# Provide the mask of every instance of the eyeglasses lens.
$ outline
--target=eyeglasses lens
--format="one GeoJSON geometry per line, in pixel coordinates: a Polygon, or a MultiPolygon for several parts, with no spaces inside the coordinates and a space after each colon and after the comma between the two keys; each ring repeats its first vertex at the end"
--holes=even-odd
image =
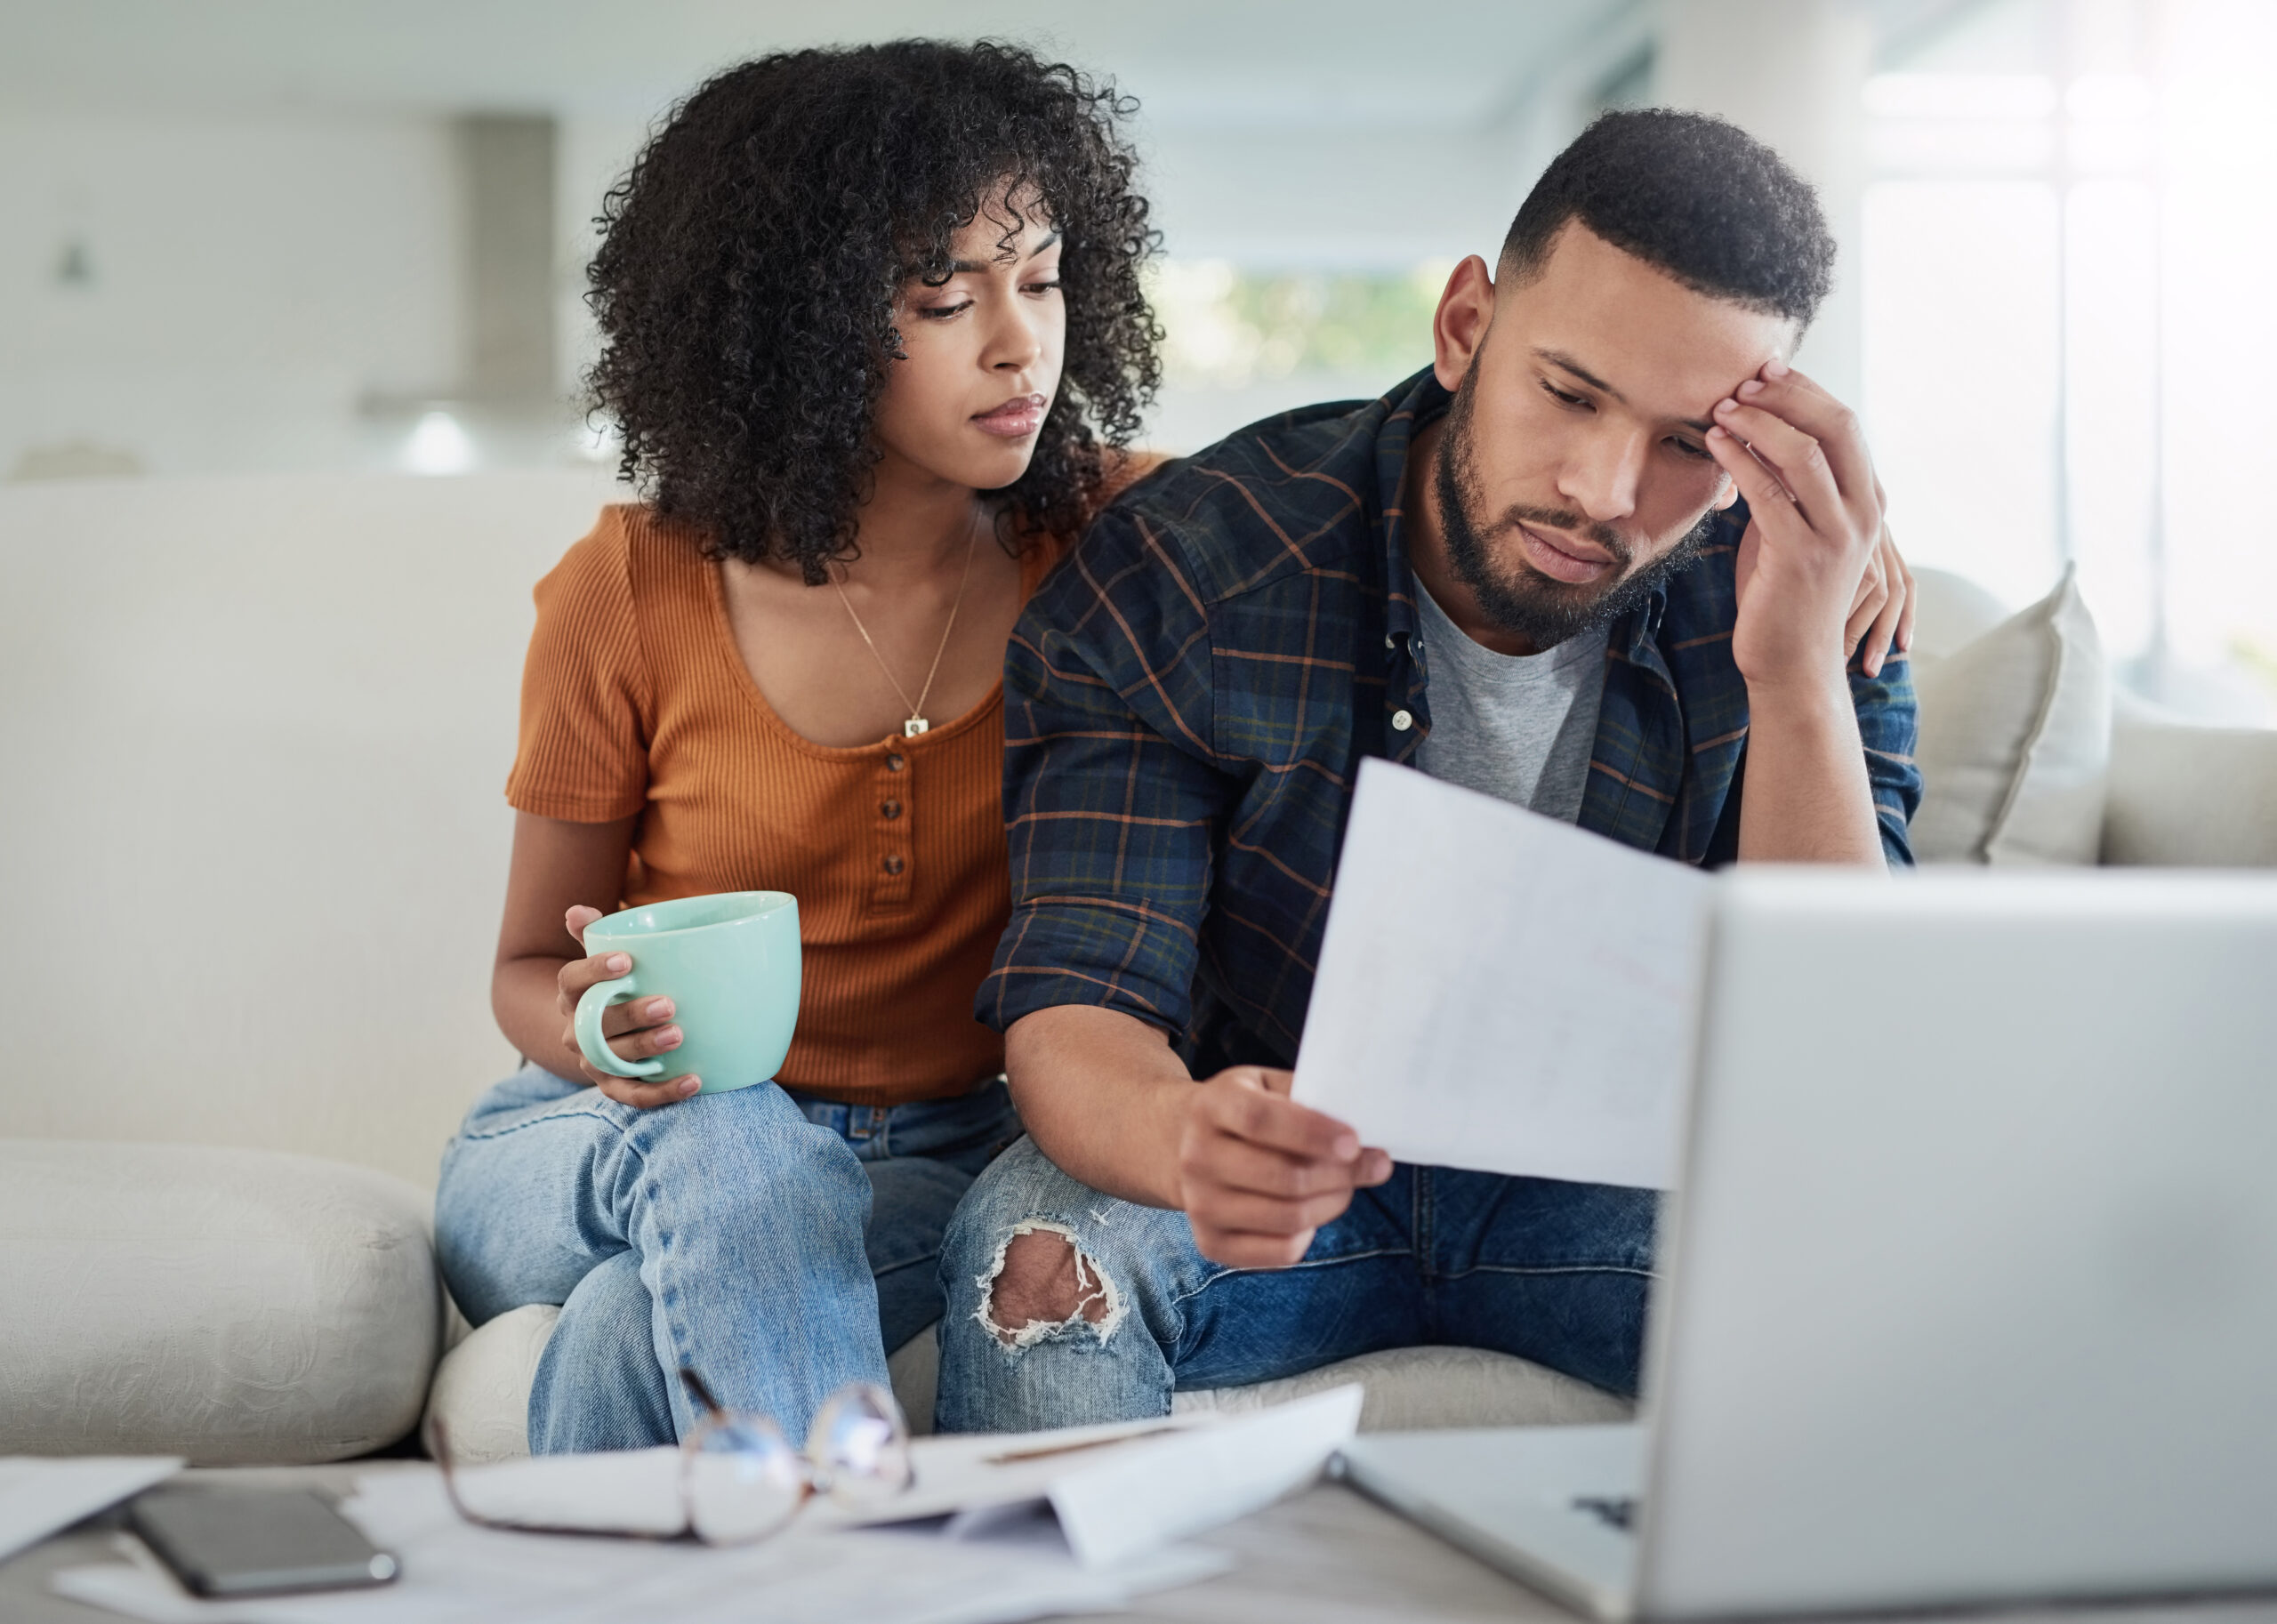
{"type": "Polygon", "coordinates": [[[789,1444],[773,1423],[759,1417],[729,1414],[704,1420],[688,1442],[684,1479],[688,1525],[707,1544],[737,1544],[762,1538],[784,1526],[803,1501],[810,1479],[809,1465],[789,1444]]]}
{"type": "Polygon", "coordinates": [[[817,1416],[806,1451],[819,1481],[838,1500],[863,1505],[889,1498],[907,1487],[912,1475],[906,1421],[891,1393],[873,1384],[861,1383],[847,1388],[827,1401],[817,1416]]]}

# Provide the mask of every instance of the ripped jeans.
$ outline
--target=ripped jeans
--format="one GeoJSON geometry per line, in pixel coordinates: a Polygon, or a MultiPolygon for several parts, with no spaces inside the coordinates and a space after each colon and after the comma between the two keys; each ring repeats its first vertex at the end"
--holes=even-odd
{"type": "Polygon", "coordinates": [[[1016,1431],[1167,1414],[1174,1390],[1236,1386],[1283,1378],[1361,1353],[1441,1343],[1508,1352],[1624,1395],[1636,1391],[1658,1199],[1649,1191],[1398,1164],[1387,1185],[1357,1193],[1346,1212],[1321,1228],[1299,1264],[1279,1270],[1230,1269],[1200,1255],[1186,1215],[1109,1198],[1066,1175],[1025,1138],[998,1158],[965,1196],[945,1239],[940,1263],[946,1299],[936,1425],[942,1431],[1016,1431]],[[1075,1249],[1074,1312],[1065,1320],[1005,1328],[994,1322],[991,1288],[1013,1236],[1031,1229],[1064,1236],[1075,1249]]]}

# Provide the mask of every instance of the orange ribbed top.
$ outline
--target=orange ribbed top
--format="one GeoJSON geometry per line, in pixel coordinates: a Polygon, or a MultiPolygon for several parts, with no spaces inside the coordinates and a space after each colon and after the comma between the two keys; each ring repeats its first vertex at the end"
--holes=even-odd
{"type": "MultiPolygon", "coordinates": [[[[814,744],[780,720],[752,678],[733,639],[719,570],[690,532],[634,505],[613,505],[535,589],[538,615],[524,674],[519,750],[506,796],[519,810],[569,822],[606,822],[639,814],[622,905],[711,892],[777,888],[798,897],[802,944],[802,993],[795,1034],[780,1077],[785,1084],[851,1104],[885,1105],[959,1095],[1002,1068],[1002,1038],[973,1018],[972,1003],[1009,913],[1008,862],[1001,808],[1003,742],[1001,686],[965,714],[920,736],[844,749],[814,744]]],[[[1024,600],[1063,549],[1048,541],[1031,547],[1021,567],[1024,600]]]]}

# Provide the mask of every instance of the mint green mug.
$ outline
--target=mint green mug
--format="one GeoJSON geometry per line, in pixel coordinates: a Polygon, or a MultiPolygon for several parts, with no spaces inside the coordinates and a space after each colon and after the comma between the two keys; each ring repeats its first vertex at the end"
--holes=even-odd
{"type": "Polygon", "coordinates": [[[573,1024],[578,1048],[592,1067],[616,1076],[645,1080],[695,1073],[704,1094],[738,1089],[774,1079],[784,1062],[793,1033],[801,989],[801,945],[795,898],[780,891],[747,891],[696,896],[620,911],[587,926],[582,940],[589,956],[624,952],[633,961],[629,973],[589,986],[577,1005],[573,1024]],[[608,1048],[602,1033],[602,1017],[608,1007],[652,994],[670,997],[684,1036],[680,1048],[646,1061],[624,1062],[608,1048]]]}

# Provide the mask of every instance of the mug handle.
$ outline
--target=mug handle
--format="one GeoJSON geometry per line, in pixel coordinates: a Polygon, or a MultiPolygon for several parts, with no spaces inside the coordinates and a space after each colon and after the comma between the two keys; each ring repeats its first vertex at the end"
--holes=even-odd
{"type": "Polygon", "coordinates": [[[608,1047],[602,1030],[602,1018],[607,1009],[638,996],[633,972],[591,985],[580,998],[574,1016],[574,1031],[577,1045],[585,1060],[597,1069],[615,1076],[631,1079],[650,1079],[663,1074],[665,1064],[660,1059],[628,1063],[616,1057],[608,1047]]]}

